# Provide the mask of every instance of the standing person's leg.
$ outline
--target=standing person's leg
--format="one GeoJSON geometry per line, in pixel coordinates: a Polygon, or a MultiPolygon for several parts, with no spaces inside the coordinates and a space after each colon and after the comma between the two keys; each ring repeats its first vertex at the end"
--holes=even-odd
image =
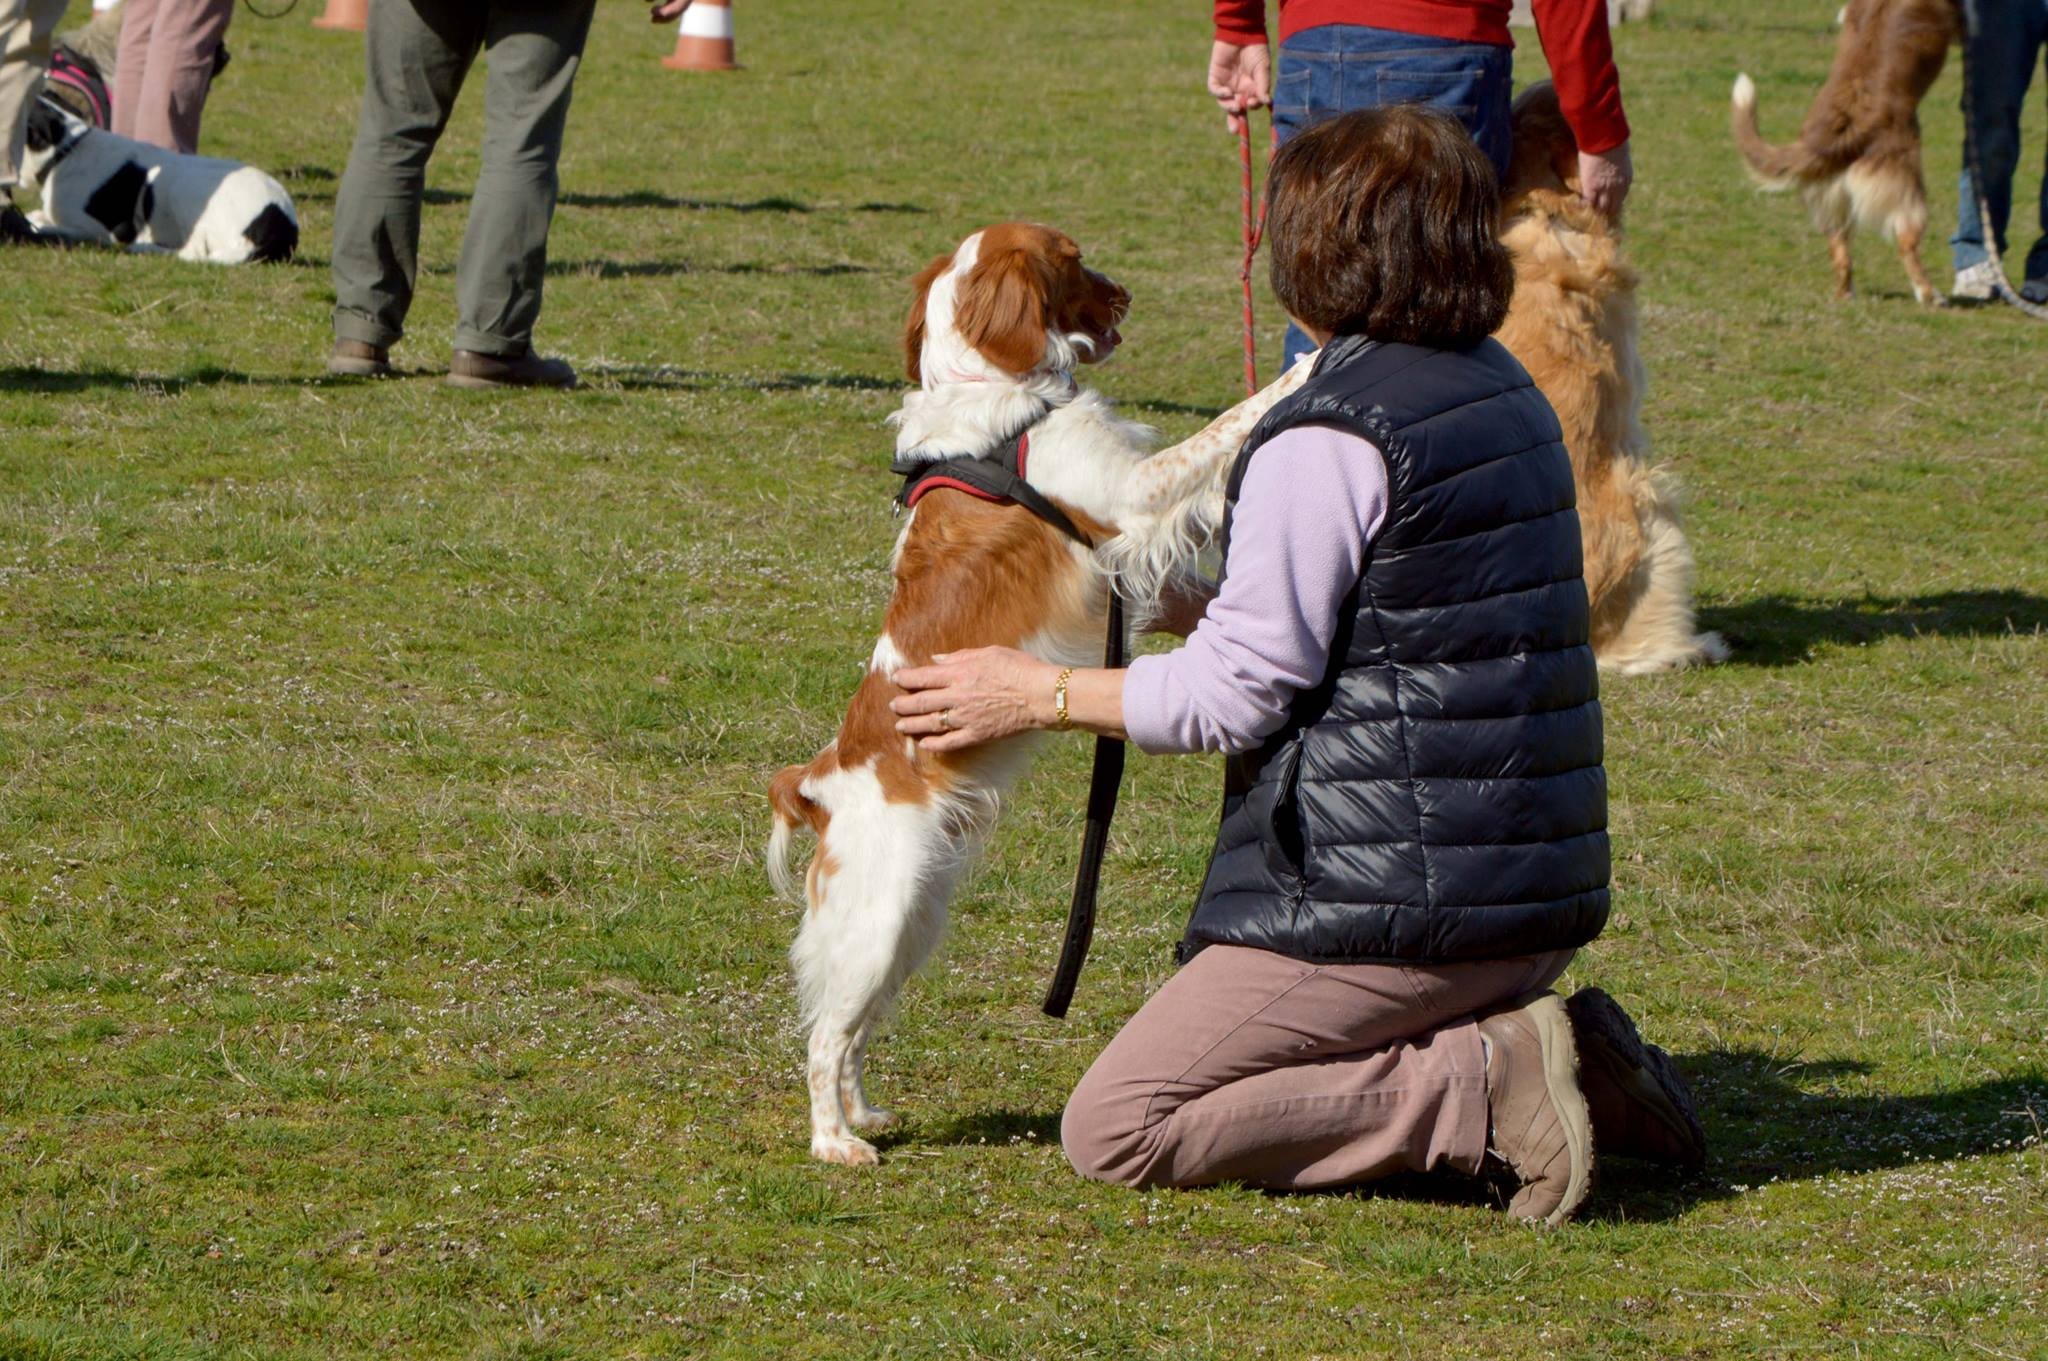
{"type": "Polygon", "coordinates": [[[1487,1149],[1489,1125],[1488,1067],[1475,1014],[1554,982],[1573,955],[1569,950],[1511,960],[1444,966],[1316,966],[1259,950],[1212,945],[1159,990],[1108,1046],[1073,1093],[1062,1123],[1062,1141],[1076,1169],[1093,1178],[1137,1187],[1202,1185],[1232,1179],[1275,1188],[1302,1189],[1362,1182],[1400,1171],[1444,1167],[1475,1174],[1487,1149]]]}
{"type": "Polygon", "coordinates": [[[57,237],[37,233],[12,200],[20,181],[28,112],[40,89],[50,55],[52,35],[65,10],[64,0],[0,0],[0,245],[56,244],[57,237]]]}
{"type": "MultiPolygon", "coordinates": [[[[332,273],[336,295],[333,328],[337,343],[383,350],[400,340],[415,287],[420,215],[426,165],[483,38],[483,18],[467,0],[378,0],[372,5],[365,39],[366,81],[355,143],[336,197],[332,273]]],[[[337,371],[373,373],[374,365],[337,371]]]]}
{"type": "Polygon", "coordinates": [[[0,0],[0,196],[5,196],[19,184],[28,111],[40,88],[50,57],[52,35],[65,10],[64,0],[0,0]]]}
{"type": "MultiPolygon", "coordinates": [[[[2018,162],[2020,118],[2036,52],[2026,41],[2031,10],[2039,10],[2041,0],[1980,0],[1971,6],[1973,30],[1965,51],[1972,107],[1965,107],[1974,135],[1994,239],[2003,258],[2011,204],[2011,183],[2018,162]]],[[[1950,241],[1960,291],[1972,291],[1961,275],[1988,262],[1976,188],[1966,165],[1959,178],[1958,226],[1950,241]]]]}
{"type": "MultiPolygon", "coordinates": [[[[2030,302],[2048,302],[2048,152],[2044,152],[2043,179],[2037,202],[2037,218],[2040,234],[2028,254],[2023,273],[2025,284],[2022,291],[2030,302]]],[[[2028,35],[2028,46],[2037,61],[2048,62],[2048,0],[2033,0],[2029,7],[2032,27],[2028,35]]],[[[2044,75],[2044,90],[2048,90],[2048,75],[2044,75]]]]}
{"type": "Polygon", "coordinates": [[[147,73],[148,58],[159,0],[124,0],[113,86],[110,92],[113,106],[111,131],[121,136],[135,138],[138,112],[142,104],[142,92],[147,73]]]}
{"type": "Polygon", "coordinates": [[[594,0],[559,3],[525,0],[492,5],[487,27],[488,77],[482,163],[458,270],[459,325],[455,338],[456,350],[496,359],[517,360],[529,355],[533,328],[541,307],[548,237],[558,191],[557,167],[573,85],[594,10],[594,0]]]}
{"type": "MultiPolygon", "coordinates": [[[[1274,127],[1282,143],[1304,128],[1338,114],[1386,104],[1421,103],[1449,113],[1461,121],[1502,176],[1511,154],[1511,49],[1361,26],[1327,25],[1298,32],[1281,46],[1273,96],[1274,127]]],[[[1289,325],[1283,361],[1288,365],[1315,346],[1304,333],[1289,325]]]]}
{"type": "MultiPolygon", "coordinates": [[[[185,154],[196,153],[201,120],[224,32],[233,16],[235,0],[154,0],[154,14],[136,95],[127,116],[130,137],[185,154]]],[[[128,62],[125,50],[117,67],[117,82],[127,74],[128,62]]]]}

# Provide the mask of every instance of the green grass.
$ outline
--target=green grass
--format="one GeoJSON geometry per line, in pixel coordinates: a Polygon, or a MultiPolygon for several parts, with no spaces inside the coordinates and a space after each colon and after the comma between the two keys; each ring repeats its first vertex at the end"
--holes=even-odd
{"type": "MultiPolygon", "coordinates": [[[[740,9],[741,74],[675,76],[634,5],[602,5],[572,117],[541,342],[584,370],[585,392],[485,396],[440,387],[480,107],[467,102],[434,166],[408,380],[379,386],[322,380],[331,200],[352,132],[358,41],[240,14],[207,142],[281,172],[307,220],[300,264],[227,272],[87,252],[0,260],[0,1277],[0,1359],[211,1357],[2040,1357],[2048,1354],[2048,637],[2046,331],[2007,310],[1919,310],[1882,242],[1859,240],[1864,296],[1839,305],[1797,203],[1752,194],[1725,139],[1725,91],[1738,67],[1758,78],[1767,132],[1786,136],[1827,68],[1832,5],[1674,4],[1618,35],[1641,175],[1630,218],[1645,287],[1650,430],[1689,488],[1704,620],[1737,646],[1726,668],[1606,686],[1618,910],[1571,977],[1615,990],[1697,1083],[1717,1153],[1710,1175],[1682,1180],[1614,1162],[1582,1225],[1536,1236],[1449,1180],[1348,1196],[1123,1193],[1074,1178],[1055,1147],[1063,1096],[1120,1022],[1164,976],[1215,816],[1214,761],[1136,761],[1106,874],[1103,930],[1069,1022],[1037,1014],[1077,840],[1085,746],[1066,743],[1020,794],[937,962],[871,1065],[877,1097],[910,1117],[874,1172],[811,1165],[784,948],[795,923],[758,874],[765,776],[830,733],[887,590],[887,435],[907,277],[972,226],[1020,214],[1060,223],[1138,297],[1127,346],[1100,386],[1175,436],[1236,395],[1235,153],[1201,95],[1202,7],[1160,1],[912,10],[865,1],[740,9]]],[[[1936,223],[1951,221],[1958,132],[1953,68],[1924,107],[1936,223]]]]}

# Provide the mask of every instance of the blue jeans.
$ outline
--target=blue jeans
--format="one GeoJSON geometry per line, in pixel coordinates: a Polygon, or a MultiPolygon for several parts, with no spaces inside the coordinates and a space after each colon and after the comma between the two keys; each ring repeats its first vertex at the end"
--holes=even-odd
{"type": "MultiPolygon", "coordinates": [[[[1326,25],[1298,32],[1281,45],[1273,105],[1274,126],[1282,142],[1310,125],[1349,111],[1397,103],[1423,103],[1458,117],[1502,176],[1511,154],[1511,48],[1349,25],[1326,25]]],[[[1286,338],[1286,364],[1315,347],[1307,336],[1290,324],[1286,338]]]]}
{"type": "MultiPolygon", "coordinates": [[[[1975,110],[1974,129],[1995,238],[2003,258],[2012,206],[2012,181],[2018,163],[2021,113],[2037,63],[2048,40],[2048,4],[2041,0],[1977,0],[1971,6],[1976,34],[1967,52],[1975,110]]],[[[1955,269],[1961,271],[1988,259],[1975,189],[1967,169],[1960,176],[1958,226],[1951,240],[1955,269]]],[[[2048,279],[2048,181],[2044,183],[2037,216],[2042,234],[2027,256],[2023,278],[2030,280],[2048,279]]]]}

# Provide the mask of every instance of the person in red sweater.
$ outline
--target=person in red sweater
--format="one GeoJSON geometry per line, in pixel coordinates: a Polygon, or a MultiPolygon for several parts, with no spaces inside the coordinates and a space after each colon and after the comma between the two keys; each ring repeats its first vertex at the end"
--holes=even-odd
{"type": "MultiPolygon", "coordinates": [[[[1235,133],[1251,109],[1272,105],[1276,132],[1282,142],[1312,123],[1359,108],[1406,102],[1427,103],[1459,118],[1499,173],[1505,173],[1511,148],[1511,73],[1510,0],[1279,0],[1280,67],[1276,85],[1267,34],[1265,0],[1214,0],[1215,34],[1207,83],[1235,133]]],[[[1609,215],[1619,213],[1632,179],[1629,139],[1608,28],[1606,0],[1532,0],[1536,26],[1564,112],[1579,145],[1582,194],[1609,215]]],[[[1290,326],[1286,355],[1288,362],[1312,347],[1306,336],[1290,326]]]]}

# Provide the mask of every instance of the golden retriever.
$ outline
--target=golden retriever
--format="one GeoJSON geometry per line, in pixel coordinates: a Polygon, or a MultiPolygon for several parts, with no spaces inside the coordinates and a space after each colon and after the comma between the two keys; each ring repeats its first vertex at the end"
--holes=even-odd
{"type": "Polygon", "coordinates": [[[1526,89],[1513,105],[1514,154],[1504,187],[1503,240],[1514,256],[1517,280],[1510,311],[1497,336],[1520,361],[1557,412],[1574,469],[1591,613],[1591,640],[1599,664],[1627,675],[1724,660],[1728,650],[1717,634],[1696,632],[1691,597],[1692,553],[1680,522],[1674,480],[1648,463],[1649,445],[1639,417],[1646,376],[1639,355],[1635,272],[1622,256],[1619,228],[1577,193],[1577,147],[1549,82],[1526,89]]]}

